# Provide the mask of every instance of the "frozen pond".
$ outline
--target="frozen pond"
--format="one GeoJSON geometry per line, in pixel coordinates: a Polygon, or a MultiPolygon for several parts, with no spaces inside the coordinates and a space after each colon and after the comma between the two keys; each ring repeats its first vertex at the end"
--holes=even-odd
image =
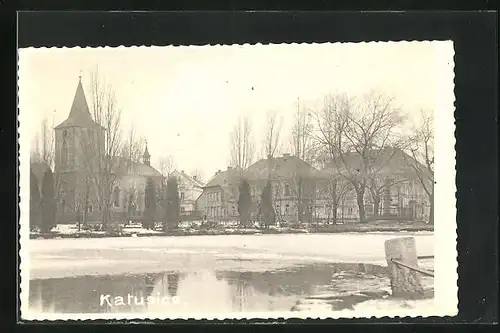
{"type": "MultiPolygon", "coordinates": [[[[30,267],[29,302],[32,309],[56,313],[151,312],[169,313],[297,311],[309,310],[316,307],[333,311],[351,309],[364,302],[390,299],[389,279],[385,270],[384,241],[393,237],[402,237],[410,234],[338,234],[218,236],[200,236],[178,237],[30,240],[30,267]]],[[[416,238],[418,255],[433,255],[433,234],[411,234],[416,238]]],[[[433,279],[421,277],[428,298],[433,296],[433,279]]],[[[421,265],[433,268],[433,261],[426,261],[421,265]]]]}

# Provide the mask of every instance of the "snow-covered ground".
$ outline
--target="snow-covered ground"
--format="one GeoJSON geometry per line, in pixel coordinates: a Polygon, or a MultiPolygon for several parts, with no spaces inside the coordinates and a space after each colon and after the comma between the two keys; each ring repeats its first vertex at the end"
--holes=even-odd
{"type": "Polygon", "coordinates": [[[389,238],[409,236],[415,237],[418,255],[433,255],[433,233],[396,233],[364,234],[354,233],[352,234],[291,234],[269,235],[224,235],[214,236],[111,238],[73,239],[33,239],[26,242],[29,254],[30,279],[40,279],[89,275],[144,273],[160,272],[172,270],[191,271],[202,269],[239,269],[249,271],[260,271],[309,262],[353,262],[385,265],[384,242],[389,238]]]}

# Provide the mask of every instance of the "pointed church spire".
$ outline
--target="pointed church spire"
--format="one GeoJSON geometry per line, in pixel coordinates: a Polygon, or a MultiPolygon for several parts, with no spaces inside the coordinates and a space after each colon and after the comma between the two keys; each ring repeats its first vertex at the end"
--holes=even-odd
{"type": "Polygon", "coordinates": [[[92,118],[90,111],[83,88],[81,78],[80,74],[77,87],[72,104],[68,118],[62,123],[55,128],[72,127],[92,127],[99,126],[92,118]]]}
{"type": "Polygon", "coordinates": [[[146,143],[145,150],[143,156],[143,162],[144,164],[149,166],[150,164],[150,157],[151,157],[149,153],[147,144],[147,140],[146,139],[146,143]]]}

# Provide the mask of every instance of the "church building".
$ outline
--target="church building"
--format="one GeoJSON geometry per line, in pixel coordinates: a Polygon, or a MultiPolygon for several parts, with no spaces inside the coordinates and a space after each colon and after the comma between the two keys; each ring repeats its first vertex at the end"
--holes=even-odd
{"type": "Polygon", "coordinates": [[[57,217],[59,223],[75,221],[101,221],[104,202],[108,208],[112,220],[140,220],[144,210],[144,192],[148,178],[152,179],[157,191],[161,191],[164,180],[163,176],[150,164],[150,155],[146,144],[142,163],[130,160],[123,156],[109,156],[106,152],[106,129],[93,119],[86,98],[80,77],[68,118],[54,128],[55,134],[55,161],[54,165],[55,187],[57,206],[57,217]]]}

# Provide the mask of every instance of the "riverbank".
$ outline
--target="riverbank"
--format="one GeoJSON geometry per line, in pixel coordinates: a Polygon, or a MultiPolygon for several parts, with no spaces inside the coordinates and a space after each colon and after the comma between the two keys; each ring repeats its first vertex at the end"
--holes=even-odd
{"type": "Polygon", "coordinates": [[[148,230],[141,228],[125,228],[118,232],[109,233],[104,231],[93,231],[87,230],[83,231],[59,230],[52,231],[48,233],[30,233],[30,239],[46,239],[69,238],[98,238],[121,237],[149,237],[172,236],[205,236],[210,235],[214,236],[231,235],[249,235],[272,234],[310,234],[318,233],[322,234],[337,233],[362,233],[385,232],[434,232],[434,226],[423,222],[411,222],[377,221],[376,222],[358,223],[348,223],[324,226],[314,226],[302,229],[284,228],[280,228],[272,227],[268,229],[248,228],[229,228],[207,229],[179,229],[166,232],[153,230],[148,230]]]}

